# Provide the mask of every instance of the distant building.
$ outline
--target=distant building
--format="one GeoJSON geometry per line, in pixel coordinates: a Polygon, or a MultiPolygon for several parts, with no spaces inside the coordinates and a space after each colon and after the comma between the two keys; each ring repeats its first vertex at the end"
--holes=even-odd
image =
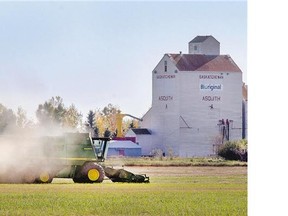
{"type": "Polygon", "coordinates": [[[129,140],[123,140],[119,141],[115,140],[113,140],[109,142],[107,157],[119,156],[132,157],[140,157],[142,154],[141,150],[141,146],[129,140]]]}
{"type": "MultiPolygon", "coordinates": [[[[146,154],[156,148],[160,149],[167,154],[172,151],[174,155],[183,157],[204,156],[215,154],[218,145],[227,140],[236,140],[246,136],[247,133],[242,131],[244,124],[247,129],[245,121],[247,101],[243,104],[242,89],[243,85],[242,78],[242,71],[229,55],[220,55],[220,43],[212,36],[198,36],[189,42],[189,54],[175,53],[165,54],[152,72],[152,106],[143,117],[143,122],[140,123],[141,128],[149,131],[150,134],[143,138],[139,138],[144,135],[135,133],[136,140],[142,148],[142,153],[146,154]],[[244,110],[245,116],[241,115],[244,110]]],[[[133,135],[131,131],[127,136],[133,135]]]]}
{"type": "Polygon", "coordinates": [[[144,145],[141,145],[142,155],[146,155],[146,156],[151,154],[151,149],[153,149],[153,146],[151,133],[148,129],[144,128],[132,128],[127,132],[126,137],[136,137],[136,143],[138,144],[142,143],[144,145]]]}

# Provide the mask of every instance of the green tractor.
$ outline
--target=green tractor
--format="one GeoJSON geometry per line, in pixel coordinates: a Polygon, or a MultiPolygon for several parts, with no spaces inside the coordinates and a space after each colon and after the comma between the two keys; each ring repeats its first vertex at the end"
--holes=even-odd
{"type": "Polygon", "coordinates": [[[102,164],[105,160],[108,149],[108,145],[110,138],[94,138],[90,137],[89,133],[67,133],[62,136],[48,136],[29,140],[30,144],[25,146],[18,145],[18,151],[21,156],[18,160],[17,166],[10,163],[5,172],[6,173],[0,172],[0,182],[19,183],[51,183],[54,178],[72,178],[75,183],[100,183],[104,180],[105,174],[102,164]]]}

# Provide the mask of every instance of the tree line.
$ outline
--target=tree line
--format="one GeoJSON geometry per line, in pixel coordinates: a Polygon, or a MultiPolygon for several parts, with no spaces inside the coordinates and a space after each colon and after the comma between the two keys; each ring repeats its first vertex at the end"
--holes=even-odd
{"type": "MultiPolygon", "coordinates": [[[[36,113],[36,121],[28,118],[27,113],[20,105],[16,112],[0,103],[0,134],[21,131],[27,131],[39,128],[49,130],[52,128],[57,130],[60,129],[63,131],[91,132],[92,136],[99,137],[103,136],[106,137],[112,137],[117,135],[116,122],[116,114],[121,111],[119,107],[109,104],[102,109],[91,109],[85,116],[78,110],[74,104],[67,106],[64,104],[63,99],[59,96],[51,98],[43,103],[39,104],[36,113]]],[[[122,125],[124,133],[128,131],[129,128],[138,127],[138,121],[133,119],[129,119],[127,120],[123,120],[122,125]]]]}

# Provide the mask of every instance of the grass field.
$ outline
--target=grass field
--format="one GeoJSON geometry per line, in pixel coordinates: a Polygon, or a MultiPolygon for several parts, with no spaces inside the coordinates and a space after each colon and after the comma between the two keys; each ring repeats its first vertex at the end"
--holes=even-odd
{"type": "Polygon", "coordinates": [[[110,165],[119,165],[119,164],[127,166],[247,166],[247,162],[236,161],[230,160],[226,160],[217,157],[186,158],[172,157],[174,158],[166,157],[143,157],[139,158],[127,157],[118,158],[120,157],[115,158],[111,157],[105,161],[105,164],[110,165]]]}
{"type": "Polygon", "coordinates": [[[195,215],[199,216],[208,215],[233,215],[238,216],[247,215],[247,167],[125,167],[125,169],[137,173],[147,173],[150,178],[150,183],[146,184],[118,183],[112,183],[109,179],[100,184],[74,184],[71,179],[54,179],[52,184],[0,184],[0,215],[78,215],[165,215],[195,215]]]}

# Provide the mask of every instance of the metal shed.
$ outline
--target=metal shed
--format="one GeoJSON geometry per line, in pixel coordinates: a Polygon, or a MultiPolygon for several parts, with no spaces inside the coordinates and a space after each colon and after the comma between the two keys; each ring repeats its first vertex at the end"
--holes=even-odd
{"type": "Polygon", "coordinates": [[[140,157],[141,155],[141,146],[131,141],[126,140],[120,141],[112,140],[109,144],[107,156],[109,157],[114,156],[118,156],[135,157],[140,157]]]}

